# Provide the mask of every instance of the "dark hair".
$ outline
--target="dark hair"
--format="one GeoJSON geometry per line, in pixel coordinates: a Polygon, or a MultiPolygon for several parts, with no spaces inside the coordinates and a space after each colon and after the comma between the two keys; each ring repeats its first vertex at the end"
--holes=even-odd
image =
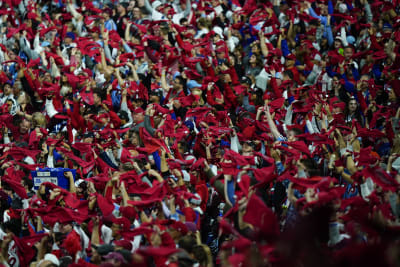
{"type": "Polygon", "coordinates": [[[185,84],[185,80],[182,76],[178,75],[180,76],[176,76],[175,79],[179,80],[179,84],[183,86],[185,84]]]}
{"type": "Polygon", "coordinates": [[[302,134],[303,132],[301,129],[297,128],[292,128],[288,131],[293,131],[295,136],[302,134]]]}
{"type": "Polygon", "coordinates": [[[105,100],[106,98],[105,94],[103,93],[105,92],[99,89],[95,89],[94,91],[93,89],[93,94],[97,94],[101,99],[101,101],[105,100]]]}
{"type": "Polygon", "coordinates": [[[259,106],[263,105],[264,99],[263,101],[263,96],[264,92],[260,88],[256,88],[253,92],[256,96],[255,102],[253,103],[257,106],[259,106]]]}
{"type": "Polygon", "coordinates": [[[71,256],[65,256],[63,257],[62,257],[59,259],[60,263],[59,267],[66,267],[73,263],[73,260],[71,256]]]}
{"type": "Polygon", "coordinates": [[[181,18],[179,21],[180,26],[181,25],[189,20],[186,19],[188,18],[183,17],[185,18],[181,18]]]}
{"type": "Polygon", "coordinates": [[[294,77],[294,76],[292,71],[290,70],[285,70],[283,73],[283,75],[287,75],[292,81],[294,77]]]}
{"type": "Polygon", "coordinates": [[[126,120],[127,121],[129,120],[129,116],[127,112],[125,110],[121,110],[117,113],[118,117],[122,120],[126,120]]]}
{"type": "Polygon", "coordinates": [[[186,141],[182,140],[181,140],[177,143],[180,144],[184,151],[184,153],[187,153],[189,150],[188,143],[186,141]]]}
{"type": "Polygon", "coordinates": [[[352,49],[352,51],[354,51],[354,47],[350,45],[348,45],[344,47],[343,50],[344,50],[348,48],[352,49]]]}
{"type": "Polygon", "coordinates": [[[180,249],[181,248],[187,251],[189,254],[193,252],[193,250],[196,245],[196,239],[191,235],[187,235],[183,237],[178,241],[178,245],[180,249]]]}
{"type": "Polygon", "coordinates": [[[4,223],[4,229],[5,231],[9,231],[13,233],[14,235],[19,236],[19,235],[21,231],[21,220],[19,219],[10,219],[10,220],[4,223]]]}
{"type": "Polygon", "coordinates": [[[33,187],[33,181],[27,177],[23,177],[23,181],[26,186],[30,189],[33,187]]]}
{"type": "Polygon", "coordinates": [[[317,176],[321,175],[321,172],[319,168],[318,167],[317,163],[311,158],[304,158],[306,159],[301,159],[300,162],[305,166],[306,170],[312,178],[312,176],[317,176]]]}
{"type": "Polygon", "coordinates": [[[205,247],[205,245],[198,245],[193,248],[194,259],[195,258],[200,264],[200,266],[206,266],[209,262],[209,257],[205,247]]]}
{"type": "Polygon", "coordinates": [[[346,119],[349,114],[350,116],[349,111],[349,106],[348,108],[350,101],[354,100],[357,104],[357,107],[355,111],[354,112],[354,119],[356,119],[359,124],[360,122],[360,125],[364,126],[364,120],[360,106],[360,105],[354,97],[351,97],[346,103],[346,104],[345,108],[344,113],[346,119]]]}

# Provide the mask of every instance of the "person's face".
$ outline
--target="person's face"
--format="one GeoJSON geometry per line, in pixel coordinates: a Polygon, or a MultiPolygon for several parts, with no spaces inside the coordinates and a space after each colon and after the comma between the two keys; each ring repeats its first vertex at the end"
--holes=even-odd
{"type": "Polygon", "coordinates": [[[386,54],[390,54],[391,52],[391,48],[389,42],[386,42],[384,45],[384,51],[386,54]]]}
{"type": "Polygon", "coordinates": [[[185,27],[189,25],[187,24],[189,24],[187,20],[183,20],[181,23],[181,25],[185,27]]]}
{"type": "Polygon", "coordinates": [[[260,49],[258,45],[256,44],[254,44],[251,49],[252,53],[258,54],[260,51],[260,49]]]}
{"type": "Polygon", "coordinates": [[[98,253],[96,249],[92,248],[91,249],[92,253],[92,257],[90,258],[90,262],[97,264],[99,264],[101,261],[101,255],[99,254],[98,253]]]}
{"type": "Polygon", "coordinates": [[[102,125],[108,124],[107,123],[111,120],[107,117],[103,118],[100,120],[102,125]]]}
{"type": "Polygon", "coordinates": [[[218,34],[214,34],[213,38],[213,42],[216,43],[221,39],[219,35],[218,34]]]}
{"type": "Polygon", "coordinates": [[[154,35],[156,36],[160,36],[160,28],[159,27],[155,27],[154,29],[153,27],[154,35]]]}
{"type": "MultiPolygon", "coordinates": [[[[81,61],[82,56],[80,52],[79,52],[75,54],[75,55],[76,60],[79,64],[81,61]]],[[[96,32],[95,35],[97,34],[96,32]]]]}
{"type": "Polygon", "coordinates": [[[67,83],[68,81],[68,77],[66,75],[62,75],[61,77],[61,81],[64,83],[67,83]]]}
{"type": "Polygon", "coordinates": [[[120,226],[114,223],[113,223],[111,227],[112,233],[112,237],[114,237],[114,238],[118,236],[120,230],[121,230],[120,226]]]}
{"type": "Polygon", "coordinates": [[[256,58],[255,54],[252,54],[249,60],[249,63],[256,63],[256,58]]]}
{"type": "Polygon", "coordinates": [[[99,34],[96,32],[91,32],[91,37],[95,40],[97,40],[99,38],[99,34]]]}
{"type": "Polygon", "coordinates": [[[10,59],[11,60],[15,60],[16,56],[16,55],[13,51],[9,51],[8,54],[8,55],[10,59]]]}
{"type": "Polygon", "coordinates": [[[62,225],[60,229],[60,232],[64,234],[71,232],[72,230],[73,229],[71,224],[69,223],[62,225]]]}
{"type": "Polygon", "coordinates": [[[335,107],[334,106],[332,110],[333,114],[337,114],[342,113],[342,111],[340,107],[336,106],[335,107]]]}
{"type": "Polygon", "coordinates": [[[14,96],[18,96],[19,95],[21,90],[19,85],[18,84],[14,84],[13,88],[13,92],[14,96]]]}
{"type": "Polygon", "coordinates": [[[338,78],[336,77],[335,76],[332,80],[332,85],[334,88],[338,88],[340,86],[340,82],[338,78]]]}
{"type": "Polygon", "coordinates": [[[293,66],[295,62],[294,60],[290,59],[286,59],[285,62],[285,66],[288,67],[293,66]]]}
{"type": "Polygon", "coordinates": [[[173,82],[173,88],[175,89],[179,89],[181,87],[180,80],[178,79],[174,79],[173,82]]]}
{"type": "Polygon", "coordinates": [[[93,137],[87,137],[83,139],[83,142],[86,143],[93,143],[94,139],[93,137]]]}
{"type": "Polygon", "coordinates": [[[323,16],[327,16],[328,14],[328,9],[327,5],[322,4],[320,8],[321,8],[321,15],[323,16]]]}
{"type": "Polygon", "coordinates": [[[141,17],[141,13],[139,8],[134,8],[133,11],[133,18],[135,19],[139,19],[141,17]]]}
{"type": "Polygon", "coordinates": [[[120,14],[124,12],[125,10],[125,9],[122,5],[118,5],[117,7],[117,11],[119,15],[120,14]]]}
{"type": "Polygon", "coordinates": [[[135,6],[135,1],[130,1],[128,5],[127,10],[128,12],[133,11],[133,10],[135,6]]]}
{"type": "Polygon", "coordinates": [[[242,147],[242,155],[247,156],[252,155],[254,151],[253,147],[250,145],[246,143],[244,143],[242,147]]]}
{"type": "Polygon", "coordinates": [[[95,93],[94,95],[93,93],[93,98],[95,106],[96,105],[100,105],[101,103],[101,99],[99,95],[95,93]]]}
{"type": "Polygon", "coordinates": [[[360,80],[361,84],[361,89],[363,89],[363,90],[368,88],[369,85],[368,80],[368,76],[362,76],[360,80]]]}
{"type": "Polygon", "coordinates": [[[268,122],[268,118],[265,114],[261,116],[261,121],[264,122],[268,122]]]}
{"type": "Polygon", "coordinates": [[[351,112],[355,112],[357,108],[357,104],[356,100],[351,100],[348,105],[349,111],[351,112]]]}
{"type": "Polygon", "coordinates": [[[342,44],[340,40],[336,39],[335,38],[334,45],[335,49],[336,49],[340,48],[342,44]]]}
{"type": "Polygon", "coordinates": [[[103,12],[102,15],[102,16],[106,22],[110,17],[109,14],[107,12],[103,12]]]}
{"type": "Polygon", "coordinates": [[[64,43],[67,45],[71,44],[72,42],[73,44],[73,39],[69,37],[65,37],[64,39],[64,43]]]}
{"type": "Polygon", "coordinates": [[[133,117],[133,121],[136,123],[143,121],[144,117],[145,116],[141,113],[136,113],[138,114],[134,114],[133,117]]]}
{"type": "Polygon", "coordinates": [[[241,58],[242,56],[241,51],[240,50],[236,50],[235,49],[234,54],[237,58],[241,58]]]}
{"type": "Polygon", "coordinates": [[[225,57],[225,53],[221,51],[218,51],[220,52],[216,52],[218,53],[216,54],[218,59],[224,59],[225,57]]]}
{"type": "Polygon", "coordinates": [[[295,132],[291,130],[289,130],[287,136],[287,140],[290,142],[295,141],[297,140],[295,132]]]}
{"type": "Polygon", "coordinates": [[[232,81],[230,75],[229,74],[225,74],[224,76],[223,74],[223,82],[226,83],[230,83],[232,81]]]}
{"type": "Polygon", "coordinates": [[[346,48],[344,51],[344,56],[346,60],[350,60],[353,55],[353,49],[351,48],[346,48]]]}
{"type": "Polygon", "coordinates": [[[51,84],[52,80],[51,74],[46,72],[44,75],[44,81],[49,82],[50,82],[51,84]]]}
{"type": "Polygon", "coordinates": [[[4,95],[10,95],[12,91],[12,89],[11,85],[7,84],[5,84],[5,86],[3,88],[4,95]]]}
{"type": "Polygon", "coordinates": [[[27,20],[26,21],[26,26],[30,28],[32,27],[32,21],[33,20],[29,19],[27,20]]]}
{"type": "Polygon", "coordinates": [[[388,98],[390,102],[395,102],[397,98],[395,92],[394,94],[394,90],[393,89],[389,91],[388,94],[388,98]]]}
{"type": "Polygon", "coordinates": [[[166,16],[168,16],[168,14],[171,9],[171,8],[169,5],[164,8],[162,13],[166,16]]]}
{"type": "Polygon", "coordinates": [[[185,152],[184,148],[179,142],[178,145],[178,150],[180,154],[184,154],[185,152]]]}
{"type": "Polygon", "coordinates": [[[28,120],[23,120],[20,124],[20,133],[23,134],[27,133],[29,131],[30,127],[30,122],[26,121],[28,120]]]}

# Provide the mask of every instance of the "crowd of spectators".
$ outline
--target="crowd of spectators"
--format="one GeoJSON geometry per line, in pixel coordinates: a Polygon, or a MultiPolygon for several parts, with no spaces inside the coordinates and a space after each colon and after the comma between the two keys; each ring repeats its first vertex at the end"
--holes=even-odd
{"type": "Polygon", "coordinates": [[[3,266],[201,266],[400,266],[400,201],[399,196],[400,172],[400,5],[398,1],[340,0],[295,1],[265,0],[4,0],[0,2],[0,261],[3,266]],[[35,175],[41,171],[59,171],[63,177],[36,184],[35,175]]]}

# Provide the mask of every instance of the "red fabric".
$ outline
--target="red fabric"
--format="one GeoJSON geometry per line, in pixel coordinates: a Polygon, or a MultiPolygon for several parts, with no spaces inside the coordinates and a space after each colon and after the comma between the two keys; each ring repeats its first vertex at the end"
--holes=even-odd
{"type": "Polygon", "coordinates": [[[195,222],[196,220],[196,214],[194,210],[190,207],[186,207],[181,210],[183,213],[185,217],[185,220],[191,222],[195,222]]]}
{"type": "Polygon", "coordinates": [[[270,239],[274,239],[278,236],[279,232],[279,225],[276,216],[272,211],[272,210],[268,208],[258,196],[252,195],[248,203],[247,207],[246,212],[243,218],[244,221],[250,223],[254,226],[258,228],[260,232],[265,238],[270,239]]]}
{"type": "Polygon", "coordinates": [[[44,237],[48,235],[47,233],[43,233],[41,234],[37,234],[32,236],[20,238],[14,236],[13,239],[17,247],[17,253],[19,258],[20,266],[29,266],[30,262],[34,258],[36,254],[36,250],[34,249],[34,245],[36,242],[40,242],[40,240],[44,237]]]}

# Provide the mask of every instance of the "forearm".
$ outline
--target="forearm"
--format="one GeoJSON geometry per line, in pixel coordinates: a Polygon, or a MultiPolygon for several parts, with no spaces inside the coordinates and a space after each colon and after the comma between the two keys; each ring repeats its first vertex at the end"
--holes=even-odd
{"type": "Polygon", "coordinates": [[[73,3],[72,5],[71,3],[67,5],[67,10],[69,10],[72,16],[76,19],[79,19],[83,16],[78,12],[77,11],[73,5],[73,3]]]}
{"type": "Polygon", "coordinates": [[[153,9],[148,0],[144,0],[145,6],[146,11],[151,14],[152,14],[153,10],[153,9]]]}
{"type": "Polygon", "coordinates": [[[191,2],[190,0],[186,0],[186,7],[184,11],[184,15],[183,13],[184,17],[190,16],[189,15],[191,11],[191,2]]]}
{"type": "Polygon", "coordinates": [[[51,75],[53,78],[57,78],[61,76],[60,71],[55,63],[52,63],[51,66],[51,75]]]}
{"type": "Polygon", "coordinates": [[[368,1],[365,1],[364,7],[366,20],[367,23],[371,23],[373,20],[373,13],[372,13],[370,5],[368,1]]]}
{"type": "Polygon", "coordinates": [[[163,156],[162,154],[160,158],[161,160],[161,165],[160,169],[162,173],[169,171],[169,168],[167,163],[165,153],[163,156]]]}
{"type": "Polygon", "coordinates": [[[154,136],[154,135],[156,131],[156,129],[152,127],[150,121],[150,117],[149,115],[145,115],[144,122],[144,126],[148,133],[152,136],[154,136]]]}
{"type": "Polygon", "coordinates": [[[106,58],[112,63],[110,64],[114,64],[114,59],[112,57],[111,52],[109,47],[108,42],[104,42],[104,51],[106,58]]]}
{"type": "Polygon", "coordinates": [[[99,226],[97,225],[93,227],[91,237],[91,243],[94,245],[100,245],[99,227],[99,226]]]}

